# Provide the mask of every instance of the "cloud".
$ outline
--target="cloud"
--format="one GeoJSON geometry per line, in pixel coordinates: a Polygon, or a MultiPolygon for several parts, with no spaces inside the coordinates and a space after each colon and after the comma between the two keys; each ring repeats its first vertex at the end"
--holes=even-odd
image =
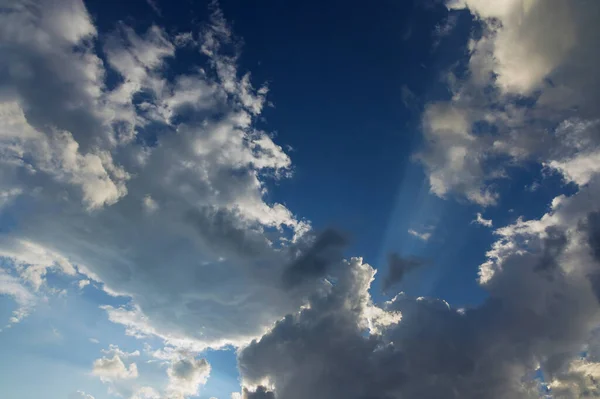
{"type": "Polygon", "coordinates": [[[267,86],[254,87],[250,74],[238,71],[239,44],[219,9],[212,5],[212,16],[184,47],[176,47],[182,38],[154,25],[141,33],[120,22],[112,32],[98,33],[83,3],[79,0],[14,2],[0,11],[0,33],[4,39],[0,54],[0,69],[12,72],[0,79],[0,122],[5,128],[0,135],[1,192],[10,193],[10,201],[3,201],[0,212],[10,214],[15,223],[9,234],[0,237],[0,254],[16,265],[16,277],[34,290],[45,290],[47,273],[60,273],[97,282],[106,292],[131,299],[125,306],[104,306],[111,321],[123,324],[129,334],[139,337],[151,335],[194,349],[243,344],[264,333],[277,319],[303,305],[310,294],[327,286],[324,276],[314,272],[290,292],[284,281],[283,272],[311,246],[310,223],[297,217],[284,205],[268,201],[268,182],[291,176],[291,159],[269,133],[256,127],[268,92],[267,86]],[[183,74],[168,75],[169,64],[182,52],[206,54],[208,62],[183,74]],[[108,73],[115,80],[107,85],[108,73]]]}
{"type": "Polygon", "coordinates": [[[105,382],[111,382],[117,380],[138,378],[138,371],[136,363],[131,363],[126,365],[118,354],[114,354],[111,358],[103,357],[94,361],[92,374],[101,378],[105,382]]]}
{"type": "Polygon", "coordinates": [[[196,359],[191,357],[177,359],[171,363],[167,371],[169,378],[169,382],[167,390],[172,398],[183,398],[197,395],[199,387],[205,384],[210,374],[211,368],[209,363],[204,359],[196,359]]]}
{"type": "Polygon", "coordinates": [[[15,240],[8,237],[3,237],[0,240],[0,255],[13,261],[16,269],[20,277],[32,286],[35,291],[39,290],[45,280],[45,275],[51,270],[59,271],[67,275],[74,276],[76,273],[76,269],[65,257],[32,242],[24,240],[15,240]]]}
{"type": "MultiPolygon", "coordinates": [[[[593,6],[584,2],[576,2],[567,5],[559,1],[527,1],[523,0],[511,1],[500,1],[492,5],[484,1],[477,0],[451,6],[455,8],[467,8],[474,14],[483,19],[499,19],[501,26],[488,25],[492,31],[476,45],[481,47],[492,45],[489,63],[492,72],[496,74],[496,82],[503,91],[527,94],[540,85],[544,79],[561,64],[577,44],[578,29],[575,23],[575,18],[580,17],[578,7],[593,9],[593,6]]],[[[479,56],[488,56],[486,53],[479,56]]]]}
{"type": "Polygon", "coordinates": [[[103,349],[102,352],[103,353],[109,356],[112,356],[117,355],[121,358],[126,359],[130,357],[136,357],[140,356],[140,351],[136,350],[132,352],[126,352],[122,350],[117,346],[119,345],[110,344],[108,349],[103,349]]]}
{"type": "Polygon", "coordinates": [[[157,1],[158,0],[146,0],[147,3],[150,7],[158,16],[162,16],[162,13],[157,1]]]}
{"type": "Polygon", "coordinates": [[[385,293],[393,286],[401,283],[404,278],[405,274],[423,265],[425,262],[419,259],[411,258],[404,258],[397,254],[395,253],[389,255],[388,260],[388,272],[383,281],[382,288],[385,293]]]}
{"type": "MultiPolygon", "coordinates": [[[[555,392],[589,392],[596,389],[594,379],[587,377],[595,375],[597,344],[590,340],[600,320],[600,308],[589,276],[600,266],[586,242],[595,235],[581,226],[588,221],[589,211],[598,207],[591,192],[581,192],[570,198],[556,201],[552,211],[538,220],[519,222],[496,231],[500,238],[488,257],[494,272],[484,285],[490,297],[478,308],[456,310],[440,299],[412,298],[401,294],[384,305],[383,312],[400,311],[402,319],[381,328],[376,334],[365,334],[365,300],[368,296],[368,267],[352,264],[348,277],[353,283],[339,282],[321,297],[312,297],[310,305],[297,314],[290,314],[263,337],[241,350],[238,360],[243,381],[251,393],[259,385],[276,398],[317,398],[412,397],[435,398],[450,395],[463,398],[521,398],[538,397],[541,383],[533,378],[538,369],[555,392]],[[582,360],[581,349],[586,343],[589,350],[582,360]]],[[[589,188],[595,193],[599,186],[589,188]]]]}
{"type": "Polygon", "coordinates": [[[472,223],[480,224],[481,225],[487,227],[492,227],[493,223],[492,220],[488,219],[485,219],[479,211],[476,215],[476,219],[471,222],[472,223]]]}
{"type": "Polygon", "coordinates": [[[17,305],[17,309],[13,311],[7,327],[20,322],[23,319],[29,315],[36,303],[36,299],[33,293],[26,287],[22,284],[20,280],[10,275],[4,270],[0,269],[0,295],[5,295],[13,298],[17,305]]]}
{"type": "Polygon", "coordinates": [[[592,177],[600,172],[600,152],[593,152],[585,154],[579,154],[567,160],[558,161],[554,160],[549,162],[546,166],[560,172],[564,177],[566,181],[575,183],[580,186],[588,183],[592,177]]]}
{"type": "Polygon", "coordinates": [[[94,396],[93,396],[82,391],[79,390],[74,393],[70,395],[69,394],[69,399],[95,399],[94,396]]]}
{"type": "Polygon", "coordinates": [[[158,391],[151,387],[141,387],[129,398],[132,399],[161,399],[160,393],[158,391]]]}
{"type": "Polygon", "coordinates": [[[433,235],[429,232],[424,232],[422,233],[417,231],[413,229],[409,229],[408,232],[411,235],[419,239],[424,241],[428,241],[431,237],[433,235]]]}
{"type": "Polygon", "coordinates": [[[90,280],[86,279],[81,279],[83,280],[79,280],[77,284],[80,290],[84,288],[90,284],[90,280]]]}
{"type": "Polygon", "coordinates": [[[600,15],[600,6],[596,3],[581,1],[566,3],[559,1],[522,0],[490,2],[475,0],[447,2],[451,10],[465,9],[471,13],[478,28],[468,43],[467,73],[455,68],[448,71],[444,79],[451,93],[451,100],[426,103],[422,118],[422,130],[426,143],[415,158],[423,164],[428,174],[431,192],[444,198],[452,194],[483,206],[497,205],[499,197],[495,181],[509,177],[509,165],[513,167],[533,162],[562,173],[567,181],[585,185],[591,176],[581,173],[596,161],[599,145],[596,122],[600,116],[597,112],[599,79],[593,67],[599,60],[594,50],[598,45],[598,27],[592,20],[600,15]]]}
{"type": "MultiPolygon", "coordinates": [[[[286,206],[268,201],[269,181],[289,177],[292,166],[289,156],[255,121],[260,117],[269,89],[253,86],[251,76],[238,71],[239,44],[219,9],[190,41],[154,25],[140,33],[122,23],[113,31],[99,36],[83,3],[75,0],[13,2],[0,10],[0,33],[7,43],[0,48],[0,112],[0,171],[3,213],[10,213],[16,225],[0,239],[0,252],[5,259],[0,270],[0,293],[13,297],[18,306],[16,322],[31,309],[37,292],[44,292],[48,272],[91,278],[109,293],[130,299],[125,305],[102,305],[110,320],[123,326],[129,336],[161,338],[167,347],[154,356],[166,362],[169,384],[165,393],[177,398],[196,394],[210,374],[210,365],[197,354],[208,347],[237,346],[243,389],[237,398],[344,398],[445,397],[505,399],[537,397],[543,383],[561,395],[575,397],[597,391],[598,340],[593,336],[599,322],[598,202],[600,182],[594,156],[598,147],[595,103],[597,63],[583,62],[594,48],[597,6],[593,2],[519,1],[454,3],[454,8],[467,7],[483,24],[483,36],[471,40],[467,77],[448,76],[452,100],[426,104],[421,123],[427,144],[416,157],[426,168],[432,193],[444,197],[454,193],[482,206],[494,205],[499,199],[492,182],[507,175],[505,165],[534,160],[578,184],[577,194],[558,197],[543,217],[495,229],[496,240],[480,268],[479,281],[489,297],[479,308],[455,309],[442,300],[399,296],[381,305],[374,304],[369,292],[376,271],[360,258],[343,259],[344,238],[333,232],[317,235],[286,206]],[[168,66],[183,51],[204,53],[209,62],[181,75],[172,74],[168,66]],[[535,105],[520,106],[519,96],[530,96],[535,105]],[[117,76],[113,85],[105,83],[108,71],[117,76]],[[544,383],[532,378],[537,371],[544,374],[544,383]]],[[[139,398],[155,398],[161,393],[149,387],[128,386],[138,377],[137,364],[130,359],[142,355],[111,346],[94,362],[92,372],[116,392],[139,398]]],[[[397,283],[416,263],[394,257],[386,285],[397,283]]],[[[432,233],[409,230],[409,234],[427,242],[432,233]]]]}

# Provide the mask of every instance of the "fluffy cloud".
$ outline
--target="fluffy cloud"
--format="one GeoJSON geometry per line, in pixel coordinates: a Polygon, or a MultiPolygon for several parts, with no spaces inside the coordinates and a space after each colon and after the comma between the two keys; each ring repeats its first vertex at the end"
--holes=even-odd
{"type": "Polygon", "coordinates": [[[151,387],[141,387],[132,395],[130,399],[160,399],[161,397],[158,391],[151,387]]]}
{"type": "MultiPolygon", "coordinates": [[[[255,127],[267,95],[267,87],[254,88],[249,74],[241,75],[237,68],[238,44],[219,10],[214,8],[212,18],[183,42],[155,25],[140,33],[123,24],[99,38],[87,10],[80,0],[15,1],[0,10],[0,33],[4,39],[0,54],[0,70],[8,71],[0,81],[0,121],[5,128],[0,135],[0,178],[3,196],[1,212],[12,214],[16,224],[0,238],[0,254],[14,267],[11,271],[21,284],[30,285],[34,291],[44,286],[47,273],[85,274],[80,280],[95,280],[111,294],[131,297],[129,306],[105,307],[111,320],[123,324],[132,336],[153,335],[195,350],[244,343],[263,333],[274,321],[304,304],[309,294],[325,285],[320,274],[309,275],[291,290],[283,277],[288,267],[316,239],[307,233],[311,227],[282,204],[267,202],[268,180],[288,177],[292,161],[269,133],[255,127]],[[185,74],[165,77],[169,61],[183,52],[208,56],[208,62],[185,74]],[[108,70],[118,77],[109,87],[105,82],[108,70]],[[103,59],[95,53],[102,47],[103,59]]],[[[31,309],[21,299],[20,310],[31,309]]]]}
{"type": "MultiPolygon", "coordinates": [[[[453,99],[426,105],[422,128],[428,143],[417,157],[427,169],[432,192],[443,197],[455,192],[484,207],[499,199],[490,182],[507,174],[503,161],[535,160],[580,186],[577,195],[556,197],[549,212],[538,220],[522,221],[496,230],[497,239],[480,268],[480,282],[490,296],[478,309],[454,309],[442,300],[399,296],[378,307],[368,293],[376,271],[359,258],[342,260],[345,238],[331,231],[316,235],[285,206],[268,201],[268,180],[287,177],[291,169],[291,159],[257,123],[269,90],[252,86],[250,75],[238,72],[236,40],[218,8],[199,32],[174,37],[156,25],[141,33],[123,24],[100,40],[84,4],[80,0],[11,1],[0,10],[0,71],[0,156],[0,212],[10,213],[16,224],[0,238],[0,293],[14,298],[18,307],[12,322],[17,322],[33,309],[36,292],[44,290],[47,273],[60,273],[100,283],[108,293],[131,298],[126,306],[103,306],[110,320],[124,326],[128,334],[138,337],[156,336],[166,341],[167,349],[153,355],[167,363],[167,397],[194,396],[210,375],[210,365],[196,355],[207,347],[239,346],[239,366],[244,386],[236,398],[475,398],[508,399],[537,397],[544,383],[558,396],[573,398],[596,393],[600,347],[594,334],[600,320],[600,236],[597,119],[593,105],[596,82],[587,61],[595,39],[594,2],[523,1],[454,3],[453,8],[467,8],[483,23],[483,35],[471,41],[468,77],[449,76],[453,99]],[[187,51],[208,57],[208,63],[177,77],[164,73],[172,59],[187,51]],[[109,87],[104,80],[109,69],[119,77],[109,87]],[[518,96],[530,96],[535,105],[519,106],[518,96]],[[544,373],[544,382],[534,380],[535,373],[544,373]],[[102,47],[104,59],[94,52],[102,47]]],[[[130,359],[141,354],[112,346],[93,364],[93,372],[117,392],[133,398],[157,398],[162,395],[155,388],[119,385],[138,378],[137,364],[130,359]]],[[[399,282],[418,262],[393,257],[386,286],[399,282]]],[[[410,234],[426,242],[432,234],[409,230],[410,234]]]]}
{"type": "Polygon", "coordinates": [[[475,219],[470,223],[474,223],[479,224],[486,227],[492,227],[493,225],[493,223],[491,219],[485,219],[479,211],[476,215],[476,219],[475,219]]]}
{"type": "Polygon", "coordinates": [[[103,357],[94,361],[93,369],[92,373],[100,378],[105,382],[111,382],[116,380],[138,378],[138,371],[136,363],[131,363],[127,366],[119,355],[115,354],[111,358],[107,357],[103,357]]]}
{"type": "Polygon", "coordinates": [[[204,359],[196,359],[192,357],[183,357],[173,361],[170,365],[167,371],[169,378],[169,384],[167,390],[169,393],[169,397],[174,399],[197,395],[198,390],[200,386],[205,384],[210,374],[211,368],[209,363],[204,359]]]}
{"type": "Polygon", "coordinates": [[[600,14],[600,7],[596,2],[578,1],[571,2],[531,0],[506,0],[491,2],[470,0],[447,2],[452,14],[463,9],[469,11],[481,28],[468,44],[469,54],[466,73],[451,71],[446,77],[452,96],[450,100],[426,104],[422,119],[422,130],[427,143],[416,157],[426,167],[432,192],[442,198],[453,192],[483,206],[495,205],[499,199],[493,182],[508,175],[508,167],[531,161],[563,173],[568,180],[585,185],[591,176],[580,172],[596,162],[599,144],[596,125],[599,115],[597,111],[599,79],[594,67],[597,63],[598,27],[594,21],[600,14]],[[589,147],[582,151],[585,142],[589,147]]]}
{"type": "Polygon", "coordinates": [[[149,399],[158,398],[151,395],[157,392],[152,387],[139,387],[135,382],[139,376],[138,368],[136,363],[130,360],[131,357],[136,357],[141,354],[137,351],[130,353],[122,351],[117,345],[110,345],[109,350],[101,350],[106,355],[94,361],[92,371],[92,375],[99,377],[102,382],[108,386],[109,393],[120,397],[125,397],[131,399],[149,399]]]}

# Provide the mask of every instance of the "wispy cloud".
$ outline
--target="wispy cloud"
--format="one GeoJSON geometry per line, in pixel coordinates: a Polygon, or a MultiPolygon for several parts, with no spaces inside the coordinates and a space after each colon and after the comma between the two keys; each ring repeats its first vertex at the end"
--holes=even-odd
{"type": "Polygon", "coordinates": [[[431,237],[433,235],[429,232],[419,232],[413,229],[409,229],[408,232],[411,235],[415,237],[424,241],[428,241],[431,237]]]}
{"type": "Polygon", "coordinates": [[[474,223],[482,225],[488,227],[492,227],[492,220],[485,219],[480,212],[476,214],[476,219],[475,219],[471,222],[472,224],[474,223]]]}
{"type": "Polygon", "coordinates": [[[158,16],[162,16],[162,12],[159,6],[158,5],[158,0],[146,0],[147,3],[158,16]]]}

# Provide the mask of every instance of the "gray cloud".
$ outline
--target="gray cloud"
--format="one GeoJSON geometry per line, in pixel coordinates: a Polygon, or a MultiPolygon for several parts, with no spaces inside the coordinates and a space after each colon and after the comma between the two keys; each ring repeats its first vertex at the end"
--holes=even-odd
{"type": "Polygon", "coordinates": [[[491,274],[482,284],[490,296],[481,306],[471,309],[454,309],[441,300],[400,295],[385,305],[385,311],[400,311],[403,319],[381,328],[378,333],[366,334],[364,320],[370,313],[367,309],[368,285],[360,285],[358,281],[368,281],[368,270],[353,262],[346,275],[327,292],[312,298],[309,307],[280,321],[270,332],[241,351],[239,355],[239,366],[243,381],[250,388],[266,380],[275,398],[396,398],[407,397],[432,398],[538,398],[543,387],[550,389],[556,398],[577,398],[597,395],[598,345],[593,333],[600,322],[600,308],[588,271],[597,270],[598,262],[592,257],[594,229],[580,229],[579,225],[594,218],[597,202],[587,200],[599,190],[600,184],[593,185],[561,203],[555,201],[552,210],[541,219],[518,223],[496,230],[500,238],[488,254],[489,260],[482,265],[482,270],[491,269],[491,274]],[[534,378],[537,370],[544,375],[545,383],[534,378]],[[580,355],[585,346],[587,355],[580,355]]]}
{"type": "Polygon", "coordinates": [[[339,263],[343,260],[343,250],[346,246],[348,242],[347,238],[339,232],[332,229],[328,229],[315,237],[313,241],[302,243],[296,247],[299,252],[298,256],[291,263],[284,272],[283,277],[284,284],[289,287],[293,287],[303,283],[307,280],[313,280],[325,275],[329,266],[339,263]]]}
{"type": "MultiPolygon", "coordinates": [[[[16,223],[9,235],[0,236],[0,255],[20,265],[19,278],[37,287],[47,284],[43,277],[48,270],[70,274],[84,274],[113,294],[121,294],[131,298],[129,306],[105,308],[111,320],[124,325],[131,336],[155,335],[175,344],[198,349],[243,343],[263,333],[273,322],[302,305],[310,293],[323,287],[325,282],[313,277],[291,293],[282,283],[284,267],[302,255],[288,249],[311,229],[309,223],[301,220],[283,205],[265,200],[269,180],[288,177],[292,161],[270,135],[253,124],[262,111],[267,89],[253,87],[249,75],[238,72],[237,53],[223,55],[224,44],[237,48],[233,34],[218,9],[182,51],[203,52],[210,59],[204,70],[167,78],[162,74],[175,54],[177,40],[155,25],[141,33],[123,24],[99,37],[82,0],[40,0],[13,2],[0,10],[0,31],[3,43],[0,49],[0,124],[5,127],[0,135],[0,193],[4,199],[0,211],[12,214],[16,223]],[[104,82],[109,69],[119,77],[110,88],[104,82]],[[105,61],[96,55],[95,49],[103,47],[105,61]]],[[[23,316],[33,306],[20,301],[23,316]]]]}
{"type": "Polygon", "coordinates": [[[404,258],[396,253],[391,253],[388,258],[388,272],[382,283],[382,288],[385,293],[392,287],[402,282],[404,278],[405,274],[425,264],[424,260],[413,258],[404,258]]]}
{"type": "MultiPolygon", "coordinates": [[[[389,308],[402,311],[403,319],[399,324],[386,330],[383,336],[366,337],[358,327],[356,310],[330,306],[329,301],[341,304],[330,296],[324,305],[318,304],[298,316],[289,316],[277,325],[274,330],[241,352],[239,359],[243,377],[250,382],[266,378],[273,382],[275,398],[328,398],[335,397],[358,398],[416,397],[429,398],[449,397],[456,398],[535,398],[539,388],[535,382],[526,380],[540,363],[550,376],[557,372],[576,356],[579,346],[587,337],[588,317],[597,318],[597,303],[590,303],[588,289],[581,293],[577,287],[562,289],[569,282],[558,276],[550,283],[535,275],[529,266],[528,282],[542,290],[556,291],[554,298],[542,292],[526,293],[531,301],[511,301],[495,295],[480,308],[459,313],[440,301],[397,298],[389,308]],[[539,313],[532,306],[544,298],[548,300],[539,313]],[[572,307],[575,303],[585,306],[574,313],[572,307]]],[[[521,289],[530,290],[527,284],[521,284],[519,288],[511,290],[502,295],[521,295],[521,289]]]]}
{"type": "Polygon", "coordinates": [[[251,391],[247,389],[244,389],[242,393],[242,399],[274,399],[275,397],[274,393],[270,391],[266,388],[263,386],[259,386],[253,391],[251,391]]]}

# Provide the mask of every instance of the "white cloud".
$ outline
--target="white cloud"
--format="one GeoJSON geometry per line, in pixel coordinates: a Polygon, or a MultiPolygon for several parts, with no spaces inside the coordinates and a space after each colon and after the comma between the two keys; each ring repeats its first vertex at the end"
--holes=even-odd
{"type": "Polygon", "coordinates": [[[10,275],[0,267],[0,295],[5,295],[13,298],[17,305],[17,309],[13,311],[7,327],[20,322],[21,320],[29,315],[36,303],[36,299],[33,293],[31,293],[29,289],[22,284],[20,280],[10,275]]]}
{"type": "Polygon", "coordinates": [[[145,210],[150,213],[156,212],[159,208],[159,207],[158,203],[154,200],[153,200],[151,196],[148,195],[143,198],[143,203],[142,201],[145,210]]]}
{"type": "Polygon", "coordinates": [[[211,368],[209,363],[204,359],[198,359],[191,357],[183,357],[178,359],[173,360],[169,366],[167,372],[169,379],[167,390],[169,397],[176,399],[197,395],[199,387],[205,384],[210,374],[211,368]]]}
{"type": "Polygon", "coordinates": [[[139,349],[132,352],[127,352],[122,350],[117,346],[119,345],[110,344],[108,349],[103,349],[102,352],[103,353],[109,356],[112,356],[117,355],[121,358],[126,359],[130,357],[139,357],[140,355],[139,349]]]}
{"type": "Polygon", "coordinates": [[[79,280],[77,284],[79,289],[81,290],[90,284],[90,280],[86,279],[81,279],[83,280],[79,280]]]}
{"type": "MultiPolygon", "coordinates": [[[[491,65],[491,70],[496,76],[496,82],[503,91],[521,94],[527,94],[542,84],[544,79],[562,63],[576,43],[577,35],[573,10],[574,6],[561,1],[549,0],[502,0],[491,2],[483,0],[470,0],[458,5],[454,4],[453,8],[467,8],[474,14],[485,19],[496,19],[500,24],[488,24],[489,31],[486,36],[473,46],[479,49],[486,47],[491,48],[489,53],[480,50],[476,57],[490,57],[485,63],[491,65]]],[[[471,60],[481,64],[480,60],[471,60]]]]}
{"type": "Polygon", "coordinates": [[[427,148],[415,156],[427,167],[431,192],[441,197],[445,197],[448,193],[454,190],[462,193],[472,201],[484,206],[496,204],[497,195],[486,188],[484,184],[486,179],[482,164],[485,158],[480,141],[471,132],[473,117],[468,109],[445,103],[432,103],[427,106],[423,115],[423,134],[429,143],[427,148]]]}
{"type": "Polygon", "coordinates": [[[177,344],[199,348],[243,344],[260,335],[284,314],[301,306],[309,295],[326,284],[318,277],[292,291],[282,283],[285,266],[293,261],[305,235],[310,235],[310,223],[296,217],[286,206],[268,201],[268,180],[286,178],[292,171],[291,159],[269,133],[256,127],[268,92],[266,86],[254,88],[249,75],[238,72],[237,55],[226,52],[236,40],[218,8],[190,44],[176,50],[177,37],[156,26],[139,33],[122,23],[100,43],[85,7],[80,1],[42,1],[33,8],[16,5],[0,12],[0,32],[10,40],[0,50],[0,68],[21,72],[0,82],[0,91],[9,94],[0,98],[0,123],[8,127],[0,133],[2,192],[15,193],[0,212],[10,212],[17,222],[15,228],[0,240],[0,253],[16,264],[19,277],[36,289],[43,289],[47,272],[86,275],[77,280],[93,280],[109,294],[129,297],[132,301],[124,307],[104,307],[112,321],[123,324],[129,334],[139,337],[153,335],[177,344]],[[165,71],[179,51],[204,52],[210,61],[182,75],[165,78],[165,71]],[[108,69],[120,75],[114,86],[104,84],[108,69]],[[103,44],[104,58],[98,57],[94,50],[103,44]],[[63,21],[72,19],[75,26],[64,27],[63,21]],[[64,36],[60,29],[74,30],[64,36]],[[26,211],[21,201],[29,203],[26,211]]]}
{"type": "Polygon", "coordinates": [[[593,152],[578,154],[569,159],[558,161],[554,160],[547,163],[546,166],[550,168],[558,171],[564,176],[567,181],[576,183],[581,186],[586,184],[596,175],[600,172],[600,151],[596,152],[593,152]]]}
{"type": "Polygon", "coordinates": [[[486,227],[492,227],[493,223],[492,220],[484,218],[481,213],[478,212],[476,215],[476,219],[471,222],[472,223],[476,223],[486,227]]]}
{"type": "Polygon", "coordinates": [[[161,396],[159,392],[155,389],[151,387],[141,387],[129,398],[132,399],[161,399],[161,396]]]}
{"type": "Polygon", "coordinates": [[[20,277],[31,285],[35,291],[39,290],[45,280],[45,276],[49,270],[56,270],[68,275],[73,276],[77,273],[75,267],[63,256],[34,243],[26,240],[12,239],[4,236],[0,241],[0,256],[10,259],[14,262],[18,273],[20,277]]]}
{"type": "Polygon", "coordinates": [[[531,161],[559,171],[569,180],[584,185],[590,176],[584,172],[596,159],[599,135],[580,134],[579,130],[597,131],[598,107],[600,80],[593,66],[599,61],[594,49],[600,45],[598,27],[592,20],[600,14],[600,3],[576,0],[568,3],[557,0],[505,0],[492,2],[474,0],[447,2],[450,9],[467,9],[476,17],[475,22],[481,25],[481,34],[474,35],[469,43],[468,74],[451,71],[445,77],[452,95],[451,100],[426,104],[422,119],[422,128],[426,143],[416,157],[426,168],[432,193],[445,198],[452,192],[482,206],[496,205],[499,198],[495,181],[509,176],[509,168],[531,161]],[[585,140],[591,145],[585,152],[576,154],[585,140]],[[518,98],[527,99],[525,104],[518,98]]]}
{"type": "MultiPolygon", "coordinates": [[[[600,253],[599,172],[588,152],[596,142],[594,116],[566,117],[564,103],[552,118],[546,117],[556,108],[556,92],[544,84],[549,75],[561,89],[579,91],[578,83],[557,74],[571,44],[567,35],[577,24],[583,2],[564,3],[514,0],[491,3],[476,0],[464,2],[476,15],[502,22],[486,20],[482,38],[471,42],[470,75],[465,83],[450,77],[452,101],[427,104],[422,122],[427,144],[418,157],[427,169],[432,193],[444,197],[455,191],[481,206],[493,205],[499,196],[488,184],[506,173],[498,158],[544,162],[581,186],[577,195],[556,198],[550,211],[539,220],[519,221],[494,232],[499,237],[481,266],[480,281],[490,297],[481,307],[454,311],[445,301],[399,295],[381,307],[373,304],[369,291],[376,272],[360,258],[341,261],[340,239],[317,240],[309,234],[310,225],[282,204],[268,202],[268,179],[288,176],[292,161],[270,135],[255,125],[266,100],[267,87],[254,88],[249,75],[238,72],[237,55],[225,51],[235,40],[219,9],[194,43],[154,26],[142,34],[122,24],[105,41],[106,64],[94,53],[96,31],[81,0],[17,2],[0,10],[0,34],[8,40],[0,49],[0,68],[10,73],[0,84],[0,123],[6,127],[0,134],[2,192],[17,193],[1,207],[19,222],[0,243],[0,253],[14,263],[14,276],[0,268],[0,293],[14,298],[19,308],[16,321],[28,312],[49,270],[74,276],[79,272],[104,285],[106,292],[130,297],[127,306],[102,306],[111,321],[123,325],[130,336],[162,338],[168,346],[152,355],[167,363],[168,395],[177,398],[195,395],[210,375],[210,365],[196,354],[208,347],[239,346],[239,363],[244,390],[231,398],[287,398],[442,397],[451,393],[472,398],[522,398],[540,394],[537,386],[522,377],[542,366],[552,386],[578,393],[591,391],[576,379],[597,373],[598,358],[576,359],[599,321],[597,274],[600,253]],[[163,72],[178,51],[201,51],[211,59],[205,68],[167,79],[163,72]],[[510,102],[510,95],[528,94],[541,89],[539,103],[526,110],[510,102]],[[122,78],[113,89],[104,85],[106,68],[112,68],[122,78]],[[556,24],[546,38],[536,20],[540,14],[556,24]],[[496,127],[480,133],[477,123],[496,127]],[[568,38],[556,38],[563,26],[568,38]],[[515,53],[508,54],[510,41],[514,41],[515,53]],[[548,48],[551,40],[558,40],[556,49],[548,48]],[[18,206],[26,198],[28,208],[18,206]]],[[[139,374],[134,358],[142,355],[111,346],[94,362],[92,373],[128,397],[154,399],[161,395],[155,388],[133,386],[139,374]],[[132,387],[120,390],[123,379],[132,387]]],[[[409,234],[427,242],[432,233],[410,230],[409,234]]],[[[492,225],[478,213],[478,222],[492,225]]]]}
{"type": "Polygon", "coordinates": [[[162,16],[162,13],[158,4],[157,0],[146,0],[147,3],[150,7],[157,15],[162,16]]]}
{"type": "Polygon", "coordinates": [[[0,117],[8,125],[0,139],[0,152],[4,157],[4,165],[8,166],[25,168],[33,180],[39,174],[44,174],[57,183],[64,183],[78,187],[81,191],[82,200],[90,210],[113,204],[127,193],[125,181],[130,177],[123,169],[113,163],[112,155],[105,151],[98,151],[86,153],[81,153],[79,146],[71,133],[65,131],[53,130],[47,135],[37,130],[28,123],[22,108],[17,102],[5,102],[0,104],[0,117]],[[30,157],[29,161],[24,161],[24,157],[30,157]]]}
{"type": "Polygon", "coordinates": [[[103,357],[94,361],[92,374],[101,378],[103,382],[111,382],[117,380],[138,378],[138,371],[136,363],[131,363],[126,365],[118,354],[116,354],[111,358],[103,357]]]}
{"type": "Polygon", "coordinates": [[[413,229],[409,229],[408,232],[411,235],[419,239],[424,241],[428,241],[431,237],[432,234],[429,232],[419,232],[413,229]]]}

